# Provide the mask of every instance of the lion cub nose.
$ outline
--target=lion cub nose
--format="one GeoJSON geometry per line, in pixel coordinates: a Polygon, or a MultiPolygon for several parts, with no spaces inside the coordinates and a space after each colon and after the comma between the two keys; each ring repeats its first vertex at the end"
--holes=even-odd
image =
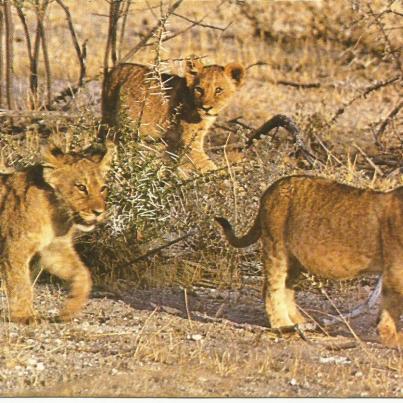
{"type": "Polygon", "coordinates": [[[104,209],[93,209],[92,212],[94,215],[98,217],[99,216],[103,214],[104,213],[104,209]]]}

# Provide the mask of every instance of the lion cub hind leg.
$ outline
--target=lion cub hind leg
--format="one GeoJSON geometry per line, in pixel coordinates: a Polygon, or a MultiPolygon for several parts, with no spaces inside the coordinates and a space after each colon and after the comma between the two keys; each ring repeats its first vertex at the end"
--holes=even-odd
{"type": "Polygon", "coordinates": [[[282,248],[274,246],[272,241],[264,240],[262,245],[263,253],[263,262],[265,274],[264,296],[266,312],[272,328],[276,328],[292,326],[296,324],[290,316],[290,313],[294,315],[297,311],[292,291],[286,289],[286,283],[288,272],[288,261],[286,252],[282,248]],[[289,306],[290,303],[295,306],[289,306]]]}
{"type": "Polygon", "coordinates": [[[382,294],[383,298],[379,323],[377,328],[382,344],[391,347],[403,347],[403,331],[398,332],[398,326],[400,317],[403,311],[403,279],[401,275],[399,276],[396,269],[396,275],[389,273],[384,274],[382,294]]]}
{"type": "Polygon", "coordinates": [[[288,314],[291,320],[295,324],[302,324],[306,322],[306,320],[299,310],[296,303],[295,298],[295,293],[294,286],[297,281],[300,271],[297,266],[297,262],[293,259],[289,259],[288,264],[288,273],[286,281],[286,296],[287,302],[288,314]]]}
{"type": "Polygon", "coordinates": [[[92,287],[92,282],[89,270],[81,261],[70,242],[56,241],[41,252],[41,260],[46,270],[69,283],[70,288],[70,292],[63,308],[58,318],[61,321],[69,321],[81,310],[86,303],[92,287]]]}
{"type": "Polygon", "coordinates": [[[7,298],[10,312],[9,311],[10,320],[16,322],[28,324],[36,321],[33,305],[33,290],[30,277],[29,264],[32,256],[27,256],[19,249],[14,247],[15,252],[8,256],[4,257],[5,264],[3,262],[1,270],[5,275],[5,281],[7,298]]]}

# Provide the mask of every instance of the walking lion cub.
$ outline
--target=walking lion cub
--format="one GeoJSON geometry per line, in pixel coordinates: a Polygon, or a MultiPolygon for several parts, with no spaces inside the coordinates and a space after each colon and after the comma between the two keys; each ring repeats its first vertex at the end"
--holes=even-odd
{"type": "Polygon", "coordinates": [[[105,78],[102,99],[102,122],[105,127],[119,127],[121,123],[121,117],[126,114],[130,121],[133,128],[138,130],[142,138],[162,139],[167,146],[168,155],[179,155],[184,154],[180,162],[180,170],[185,177],[194,169],[204,173],[217,167],[204,150],[204,140],[209,129],[213,124],[221,110],[227,106],[231,99],[237,92],[243,80],[245,71],[243,66],[237,63],[230,63],[225,66],[213,65],[205,66],[198,60],[186,62],[185,78],[170,74],[159,75],[148,67],[139,64],[125,63],[119,64],[110,71],[105,78]]]}
{"type": "Polygon", "coordinates": [[[10,314],[10,320],[25,323],[35,320],[33,305],[33,291],[30,279],[30,263],[34,256],[39,256],[43,267],[51,273],[68,282],[71,288],[67,302],[59,316],[60,320],[70,320],[86,303],[91,287],[90,272],[80,259],[73,246],[73,237],[76,231],[90,231],[105,218],[105,200],[106,194],[105,177],[112,161],[115,146],[108,144],[106,149],[93,146],[86,149],[81,153],[63,153],[59,148],[47,146],[43,151],[43,163],[20,172],[0,175],[0,251],[1,257],[0,272],[4,279],[10,314]]]}
{"type": "Polygon", "coordinates": [[[403,346],[403,334],[397,330],[399,319],[403,309],[403,186],[388,192],[380,192],[355,188],[326,179],[306,176],[291,176],[279,180],[270,186],[262,196],[258,213],[252,228],[243,236],[238,238],[227,220],[221,217],[216,219],[223,229],[228,242],[235,247],[247,247],[261,238],[265,278],[264,295],[266,310],[272,327],[291,326],[303,322],[304,318],[298,311],[295,301],[293,286],[299,272],[304,269],[323,277],[335,279],[349,279],[365,272],[381,272],[383,276],[383,298],[378,329],[382,343],[389,346],[403,346]]]}

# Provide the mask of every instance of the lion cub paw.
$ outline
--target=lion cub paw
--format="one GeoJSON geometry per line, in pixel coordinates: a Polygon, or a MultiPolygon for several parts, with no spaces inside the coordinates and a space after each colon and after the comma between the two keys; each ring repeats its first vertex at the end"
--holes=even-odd
{"type": "Polygon", "coordinates": [[[395,348],[398,347],[403,347],[403,332],[395,332],[390,330],[392,329],[388,329],[384,327],[380,328],[378,328],[378,331],[381,343],[387,347],[395,348]]]}
{"type": "Polygon", "coordinates": [[[10,317],[10,321],[16,323],[27,325],[30,325],[35,324],[33,325],[39,324],[45,321],[45,319],[44,318],[40,316],[35,314],[36,315],[22,316],[13,315],[10,317]]]}

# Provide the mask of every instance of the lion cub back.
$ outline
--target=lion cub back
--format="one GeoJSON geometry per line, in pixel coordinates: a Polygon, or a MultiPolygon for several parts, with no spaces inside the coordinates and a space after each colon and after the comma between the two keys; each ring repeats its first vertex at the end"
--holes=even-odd
{"type": "Polygon", "coordinates": [[[140,129],[153,138],[159,138],[169,127],[175,119],[174,108],[182,101],[186,101],[186,84],[184,79],[177,76],[162,74],[162,82],[166,82],[166,88],[162,88],[161,83],[149,68],[140,64],[125,63],[117,66],[108,74],[102,99],[102,117],[103,123],[109,126],[121,126],[122,117],[127,117],[131,127],[140,129]]]}

